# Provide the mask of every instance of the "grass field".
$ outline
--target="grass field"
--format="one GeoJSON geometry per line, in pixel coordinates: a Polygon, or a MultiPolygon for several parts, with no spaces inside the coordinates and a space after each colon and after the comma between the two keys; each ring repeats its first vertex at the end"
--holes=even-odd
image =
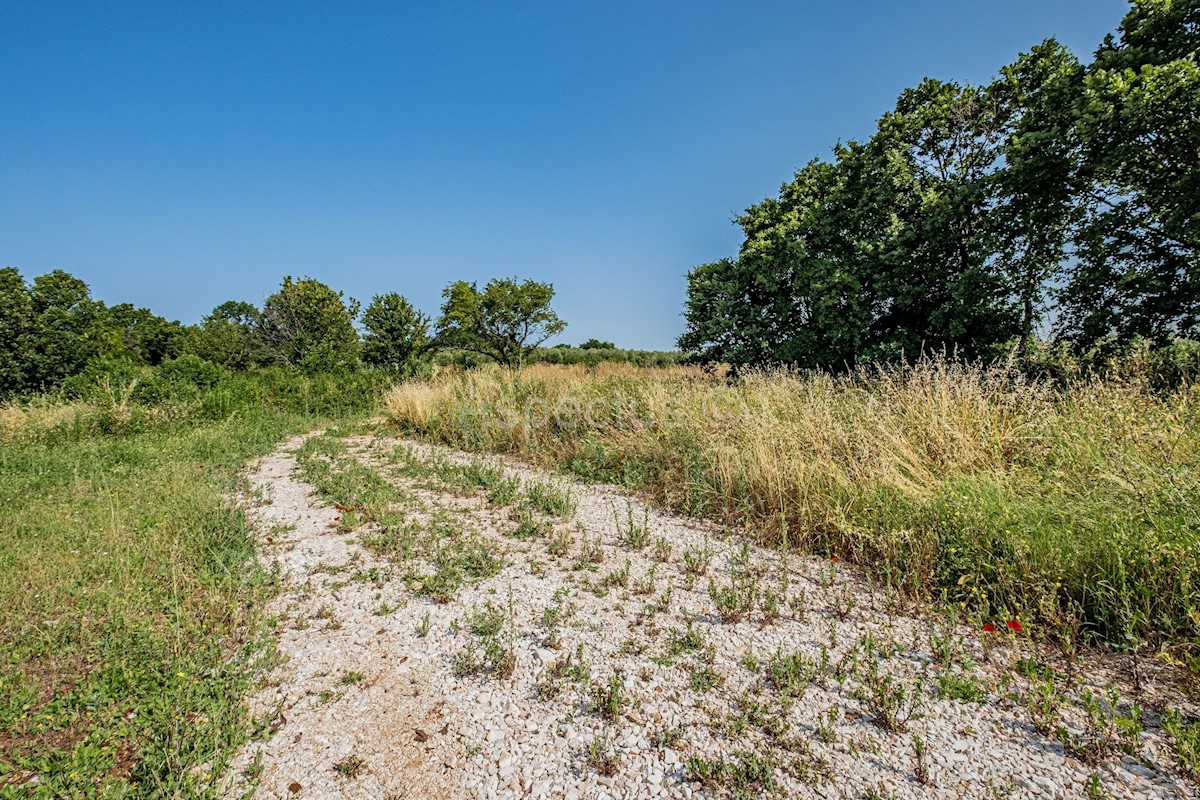
{"type": "Polygon", "coordinates": [[[305,402],[238,401],[211,395],[146,407],[119,401],[63,403],[46,399],[0,410],[0,623],[0,797],[215,797],[217,780],[230,751],[250,730],[242,704],[262,650],[261,602],[272,590],[272,578],[257,568],[245,519],[232,500],[245,461],[274,449],[287,434],[316,426],[321,418],[304,413],[305,402]]]}
{"type": "Polygon", "coordinates": [[[668,507],[716,518],[770,542],[856,562],[904,597],[940,600],[961,606],[982,624],[1013,621],[1062,644],[1091,638],[1119,649],[1159,648],[1182,659],[1194,657],[1200,638],[1200,385],[1161,394],[1135,381],[1085,380],[1063,388],[1028,380],[1010,367],[970,368],[932,359],[909,369],[887,369],[838,377],[821,374],[761,373],[733,382],[692,369],[573,368],[536,366],[516,377],[496,371],[459,374],[397,387],[386,398],[387,415],[400,429],[471,450],[503,452],[642,491],[668,507]]]}

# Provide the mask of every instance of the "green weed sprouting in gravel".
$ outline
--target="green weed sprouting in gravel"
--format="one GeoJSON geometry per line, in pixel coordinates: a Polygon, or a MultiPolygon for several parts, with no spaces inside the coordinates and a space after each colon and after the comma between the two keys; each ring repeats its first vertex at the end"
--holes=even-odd
{"type": "Polygon", "coordinates": [[[796,652],[786,655],[779,651],[768,663],[766,669],[766,677],[771,686],[783,696],[793,700],[802,698],[810,685],[824,677],[829,667],[829,652],[823,648],[819,658],[813,659],[800,652],[796,652]]]}
{"type": "Polygon", "coordinates": [[[944,671],[938,675],[935,681],[935,690],[939,699],[957,700],[962,702],[981,703],[987,698],[988,690],[983,681],[971,675],[962,672],[952,671],[944,671]]]}
{"type": "Polygon", "coordinates": [[[688,779],[710,789],[723,790],[739,800],[761,797],[775,791],[777,784],[774,773],[777,765],[770,757],[754,752],[739,752],[730,759],[707,759],[697,755],[690,756],[684,764],[688,779]]]}
{"type": "Polygon", "coordinates": [[[1200,779],[1200,722],[1185,723],[1178,709],[1167,709],[1163,716],[1162,724],[1169,737],[1169,743],[1176,760],[1185,771],[1195,779],[1200,779]]]}
{"type": "Polygon", "coordinates": [[[1066,725],[1060,725],[1055,732],[1066,752],[1087,764],[1095,766],[1117,750],[1132,754],[1142,732],[1141,711],[1137,704],[1132,704],[1127,714],[1119,713],[1120,693],[1115,687],[1109,687],[1102,695],[1085,688],[1080,697],[1080,704],[1084,712],[1083,730],[1079,733],[1072,732],[1066,725]]]}
{"type": "Polygon", "coordinates": [[[593,687],[592,692],[592,708],[605,719],[611,721],[618,720],[631,699],[624,692],[624,674],[618,670],[612,674],[607,682],[593,687]]]}
{"type": "Polygon", "coordinates": [[[901,733],[905,731],[909,722],[922,716],[920,711],[924,698],[924,684],[921,680],[907,681],[898,677],[882,674],[879,670],[879,660],[867,657],[862,663],[859,687],[855,694],[873,716],[873,720],[880,729],[893,733],[901,733]]]}
{"type": "Polygon", "coordinates": [[[649,526],[649,509],[644,509],[641,521],[635,519],[632,501],[626,501],[626,515],[623,523],[614,503],[613,512],[617,530],[617,539],[623,545],[635,549],[640,550],[648,544],[651,538],[649,526]]]}
{"type": "Polygon", "coordinates": [[[684,573],[689,576],[697,577],[705,575],[708,570],[712,557],[712,552],[710,548],[708,539],[706,534],[703,548],[700,551],[688,550],[683,553],[683,559],[684,573]]]}
{"type": "Polygon", "coordinates": [[[527,485],[525,490],[526,502],[534,509],[548,515],[564,518],[569,518],[574,512],[575,505],[568,485],[537,482],[527,485]]]}
{"type": "Polygon", "coordinates": [[[337,762],[332,769],[340,775],[347,778],[356,778],[367,766],[366,761],[359,756],[353,754],[337,762]]]}
{"type": "Polygon", "coordinates": [[[488,601],[483,607],[476,606],[466,619],[467,630],[476,637],[477,642],[460,651],[454,662],[454,673],[461,677],[483,674],[492,674],[502,678],[511,677],[515,668],[515,633],[505,625],[511,615],[488,601]]]}
{"type": "Polygon", "coordinates": [[[510,519],[518,523],[507,535],[517,539],[537,539],[546,538],[554,527],[535,514],[531,509],[524,507],[513,510],[510,519]]]}
{"type": "Polygon", "coordinates": [[[732,574],[730,584],[719,584],[711,578],[709,582],[709,594],[715,606],[718,617],[725,623],[735,623],[749,616],[753,611],[758,595],[758,584],[754,576],[745,571],[737,570],[732,574]]]}
{"type": "Polygon", "coordinates": [[[586,758],[587,767],[603,777],[614,777],[619,771],[621,760],[620,755],[614,751],[610,744],[597,737],[589,745],[586,758]]]}

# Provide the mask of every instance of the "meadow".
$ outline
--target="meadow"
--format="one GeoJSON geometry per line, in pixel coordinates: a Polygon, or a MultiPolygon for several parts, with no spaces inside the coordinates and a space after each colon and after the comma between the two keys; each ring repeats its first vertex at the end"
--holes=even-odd
{"type": "Polygon", "coordinates": [[[208,386],[143,370],[125,382],[101,381],[77,398],[45,397],[0,407],[0,608],[0,797],[216,797],[216,782],[232,750],[252,729],[242,700],[271,653],[261,606],[272,591],[273,577],[258,568],[248,525],[234,498],[245,461],[273,450],[285,436],[373,406],[376,388],[361,378],[301,378],[278,372],[226,376],[208,386]]]}
{"type": "Polygon", "coordinates": [[[1088,641],[1126,652],[1148,652],[1195,666],[1200,629],[1200,386],[1186,382],[1167,390],[1137,373],[1052,380],[1032,378],[1012,364],[969,366],[933,357],[910,367],[876,367],[844,375],[782,371],[749,373],[735,381],[693,368],[636,369],[610,364],[595,368],[534,366],[517,375],[498,371],[455,373],[395,387],[385,398],[387,418],[403,432],[474,451],[500,452],[643,493],[667,508],[716,519],[780,548],[796,548],[860,565],[900,599],[951,604],[981,625],[1013,623],[1067,650],[1088,641]]]}

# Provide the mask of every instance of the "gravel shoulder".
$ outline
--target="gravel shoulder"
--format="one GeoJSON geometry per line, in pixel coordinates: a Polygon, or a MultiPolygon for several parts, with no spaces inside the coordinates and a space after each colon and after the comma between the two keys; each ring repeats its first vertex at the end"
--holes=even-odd
{"type": "Polygon", "coordinates": [[[246,501],[263,565],[280,575],[282,588],[270,611],[278,618],[278,664],[249,703],[263,732],[238,754],[227,796],[327,798],[561,798],[744,797],[857,798],[1063,797],[1178,798],[1195,796],[1195,786],[1178,773],[1153,709],[1178,693],[1147,675],[1134,693],[1111,658],[1064,665],[1037,650],[1023,633],[985,631],[901,605],[844,563],[759,548],[714,524],[660,512],[614,487],[585,484],[502,460],[389,438],[342,438],[329,470],[366,469],[398,489],[405,526],[390,525],[322,497],[297,471],[301,436],[252,467],[246,501]],[[388,545],[439,524],[468,534],[496,558],[496,568],[463,580],[452,593],[429,590],[446,561],[444,551],[388,545]],[[1033,708],[1041,695],[1078,748],[1071,753],[1033,708]],[[1142,705],[1141,730],[1121,740],[1114,719],[1129,715],[1130,698],[1142,705]],[[1105,696],[1089,724],[1082,699],[1088,691],[1105,696]],[[1107,706],[1109,687],[1121,693],[1115,708],[1107,706]]]}

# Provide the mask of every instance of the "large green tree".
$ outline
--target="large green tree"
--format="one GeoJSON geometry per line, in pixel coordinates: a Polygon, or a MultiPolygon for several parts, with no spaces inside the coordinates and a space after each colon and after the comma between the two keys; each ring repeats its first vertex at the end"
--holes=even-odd
{"type": "Polygon", "coordinates": [[[27,380],[29,389],[49,389],[57,386],[65,379],[79,372],[93,358],[102,354],[105,335],[105,308],[93,299],[86,283],[60,269],[34,278],[30,291],[33,320],[29,337],[29,359],[27,380]]]}
{"type": "Polygon", "coordinates": [[[279,291],[267,298],[257,320],[256,337],[258,347],[266,362],[295,367],[311,372],[356,368],[359,362],[360,341],[354,323],[359,311],[359,304],[317,280],[309,278],[294,280],[290,276],[285,278],[279,291]]]}
{"type": "Polygon", "coordinates": [[[1069,337],[1085,341],[1142,337],[1162,343],[1174,337],[1200,335],[1200,123],[1200,2],[1196,0],[1134,0],[1115,37],[1106,37],[1087,73],[1080,102],[1079,127],[1084,152],[1081,200],[1087,217],[1078,235],[1078,258],[1069,288],[1063,297],[1063,331],[1069,337]]]}
{"type": "Polygon", "coordinates": [[[1020,311],[1020,334],[1027,347],[1032,346],[1053,287],[1062,285],[1080,212],[1077,197],[1081,151],[1076,106],[1083,80],[1083,67],[1071,52],[1054,40],[1047,40],[1002,69],[1000,77],[988,88],[990,101],[995,103],[1001,132],[1003,166],[995,172],[991,191],[999,268],[1020,311]]]}
{"type": "Polygon", "coordinates": [[[475,283],[456,281],[443,290],[444,301],[437,324],[437,341],[440,346],[455,348],[480,354],[514,370],[519,370],[530,353],[549,338],[563,331],[567,324],[549,307],[555,293],[551,284],[513,278],[491,280],[481,292],[475,283]]]}
{"type": "Polygon", "coordinates": [[[30,341],[34,318],[32,298],[23,278],[15,267],[0,268],[0,396],[7,396],[25,390],[29,381],[30,341]]]}
{"type": "Polygon", "coordinates": [[[186,347],[187,351],[212,363],[235,369],[245,369],[255,364],[261,355],[257,342],[257,334],[261,321],[261,311],[251,303],[231,300],[223,303],[214,308],[211,313],[202,318],[201,323],[189,330],[186,347]]]}
{"type": "Polygon", "coordinates": [[[411,371],[427,353],[430,347],[430,317],[415,309],[407,299],[396,292],[374,297],[363,313],[362,321],[364,330],[362,356],[364,363],[388,368],[400,372],[411,371]]]}

